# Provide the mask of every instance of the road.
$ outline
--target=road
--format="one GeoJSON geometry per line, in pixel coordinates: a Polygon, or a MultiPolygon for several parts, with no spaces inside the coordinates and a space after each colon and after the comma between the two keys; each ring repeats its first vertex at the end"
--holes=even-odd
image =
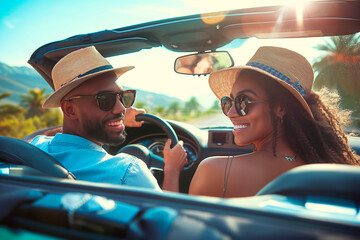
{"type": "Polygon", "coordinates": [[[188,123],[195,126],[199,128],[211,127],[222,126],[227,126],[232,127],[233,125],[232,123],[224,114],[220,113],[212,115],[202,118],[195,119],[189,122],[188,123]]]}

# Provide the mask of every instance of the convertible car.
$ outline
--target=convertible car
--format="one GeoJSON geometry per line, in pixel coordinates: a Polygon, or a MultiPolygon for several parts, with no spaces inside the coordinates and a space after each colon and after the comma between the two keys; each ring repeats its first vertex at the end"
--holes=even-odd
{"type": "MultiPolygon", "coordinates": [[[[360,167],[334,164],[312,164],[296,168],[282,175],[267,185],[253,197],[226,199],[188,195],[189,185],[199,163],[207,157],[217,155],[237,155],[252,152],[252,146],[239,147],[234,143],[231,126],[224,117],[217,119],[210,124],[203,120],[202,126],[173,120],[167,120],[151,114],[143,114],[137,117],[145,122],[141,128],[127,128],[127,140],[120,146],[103,146],[111,154],[126,152],[134,155],[145,161],[161,185],[163,164],[162,153],[165,140],[170,137],[174,143],[182,139],[188,158],[188,162],[181,173],[180,182],[180,193],[157,193],[144,189],[131,187],[80,181],[51,157],[27,142],[39,134],[52,135],[63,130],[59,126],[39,131],[21,140],[8,137],[0,137],[0,204],[0,235],[2,239],[56,239],[60,238],[81,239],[360,239],[360,167]]],[[[202,81],[206,86],[208,73],[240,63],[241,58],[250,54],[263,45],[278,45],[297,50],[312,60],[321,55],[321,51],[315,51],[314,46],[331,41],[331,36],[348,36],[353,35],[359,39],[360,25],[360,1],[315,1],[306,3],[300,10],[294,6],[272,6],[232,10],[173,18],[74,36],[39,47],[28,60],[29,64],[53,87],[51,72],[55,64],[65,55],[77,49],[92,45],[116,66],[120,62],[124,65],[136,58],[134,65],[141,71],[153,70],[143,81],[169,81],[169,73],[173,73],[180,90],[189,82],[202,81]],[[167,64],[147,66],[157,62],[149,60],[145,55],[154,50],[165,59],[167,64]],[[206,67],[189,67],[184,62],[197,57],[194,66],[203,64],[202,59],[211,58],[206,67]],[[141,69],[141,60],[147,65],[141,69]]],[[[349,145],[360,155],[360,139],[354,122],[349,130],[349,145]]],[[[211,90],[199,87],[198,93],[211,90]]],[[[359,66],[352,71],[360,71],[359,66]]]]}

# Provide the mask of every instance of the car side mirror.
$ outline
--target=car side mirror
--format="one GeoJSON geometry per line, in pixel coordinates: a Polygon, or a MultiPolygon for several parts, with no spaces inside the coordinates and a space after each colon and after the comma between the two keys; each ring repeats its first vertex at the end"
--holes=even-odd
{"type": "Polygon", "coordinates": [[[175,60],[174,71],[181,74],[194,75],[206,75],[212,72],[226,68],[234,66],[234,62],[230,54],[226,51],[217,51],[213,52],[209,52],[192,54],[179,57],[175,60]]]}

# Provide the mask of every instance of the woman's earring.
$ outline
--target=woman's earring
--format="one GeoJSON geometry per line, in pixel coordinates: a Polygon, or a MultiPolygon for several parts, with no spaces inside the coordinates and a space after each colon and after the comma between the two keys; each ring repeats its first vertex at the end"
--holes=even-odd
{"type": "Polygon", "coordinates": [[[283,122],[283,116],[281,116],[280,119],[280,123],[282,126],[283,122]]]}

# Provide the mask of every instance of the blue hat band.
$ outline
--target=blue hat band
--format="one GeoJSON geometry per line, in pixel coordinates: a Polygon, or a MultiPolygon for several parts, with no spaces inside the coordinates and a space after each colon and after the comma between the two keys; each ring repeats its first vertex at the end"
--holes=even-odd
{"type": "Polygon", "coordinates": [[[302,87],[299,81],[295,82],[294,84],[291,80],[291,79],[284,74],[273,68],[264,64],[255,62],[251,62],[246,64],[248,66],[254,67],[262,70],[267,72],[277,78],[285,82],[290,85],[304,97],[305,93],[306,95],[306,90],[302,87]]]}
{"type": "Polygon", "coordinates": [[[110,69],[113,69],[113,66],[111,65],[106,65],[104,66],[98,67],[91,70],[83,74],[81,74],[77,76],[69,81],[62,84],[61,85],[60,87],[64,87],[63,86],[68,84],[76,79],[98,72],[110,69]]]}

